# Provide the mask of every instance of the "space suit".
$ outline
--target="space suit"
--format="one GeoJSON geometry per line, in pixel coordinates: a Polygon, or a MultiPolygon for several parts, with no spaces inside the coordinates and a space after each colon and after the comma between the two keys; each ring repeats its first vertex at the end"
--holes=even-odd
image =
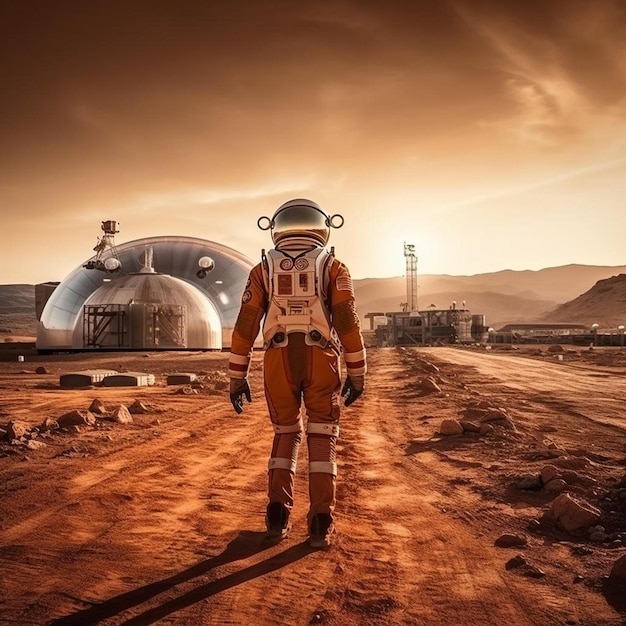
{"type": "Polygon", "coordinates": [[[309,511],[307,517],[310,544],[314,547],[328,547],[333,533],[337,470],[336,443],[339,433],[340,397],[344,397],[344,406],[348,406],[363,393],[366,370],[366,354],[355,304],[352,281],[348,269],[326,249],[331,227],[339,228],[344,223],[341,215],[327,216],[317,204],[309,200],[297,199],[281,205],[272,218],[259,218],[258,226],[264,230],[270,230],[275,247],[262,255],[262,261],[251,270],[242,298],[240,311],[233,331],[229,367],[231,403],[239,414],[243,409],[243,398],[251,400],[248,376],[253,345],[263,324],[265,397],[274,431],[274,439],[268,467],[268,503],[266,517],[267,533],[270,538],[282,539],[289,531],[289,519],[293,504],[293,491],[299,445],[306,431],[309,466],[309,511]],[[342,389],[341,380],[341,364],[345,364],[346,378],[342,389]],[[307,420],[303,421],[302,402],[307,420]]]}

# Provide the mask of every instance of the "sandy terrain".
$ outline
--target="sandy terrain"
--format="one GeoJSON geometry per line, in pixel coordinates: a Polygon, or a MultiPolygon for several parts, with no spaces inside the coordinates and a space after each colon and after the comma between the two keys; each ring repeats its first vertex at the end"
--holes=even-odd
{"type": "Polygon", "coordinates": [[[96,425],[26,437],[20,445],[0,445],[0,624],[175,624],[334,625],[403,624],[438,625],[619,625],[626,619],[626,593],[607,584],[607,574],[626,550],[626,497],[622,496],[625,458],[623,399],[626,394],[626,353],[618,349],[548,352],[545,347],[516,351],[450,348],[370,349],[367,395],[342,413],[337,540],[329,551],[313,551],[306,545],[306,446],[302,446],[293,532],[279,545],[264,540],[265,470],[272,436],[262,395],[261,354],[255,355],[252,380],[253,402],[240,417],[233,413],[223,383],[227,353],[194,353],[28,356],[25,362],[0,362],[0,426],[19,419],[35,427],[72,409],[86,410],[97,397],[108,408],[141,400],[149,409],[126,425],[99,418],[96,425]],[[94,367],[155,373],[155,387],[59,389],[60,374],[94,367]],[[565,531],[546,513],[563,492],[599,508],[604,529],[565,531]],[[480,406],[503,409],[489,432],[445,436],[438,434],[444,418],[482,419],[480,406]],[[197,372],[205,381],[197,393],[176,393],[181,387],[165,385],[165,373],[197,372]],[[548,490],[549,482],[527,487],[550,464],[560,474],[561,489],[548,490]],[[513,535],[527,544],[500,548],[503,535],[513,535]],[[430,375],[442,391],[425,393],[422,381],[430,375]],[[36,367],[44,365],[49,373],[35,374],[36,367]]]}

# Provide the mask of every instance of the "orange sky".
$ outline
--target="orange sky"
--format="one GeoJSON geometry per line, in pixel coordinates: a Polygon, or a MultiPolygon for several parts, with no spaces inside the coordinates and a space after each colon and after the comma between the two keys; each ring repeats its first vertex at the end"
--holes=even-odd
{"type": "Polygon", "coordinates": [[[626,5],[620,0],[429,1],[415,0],[224,0],[220,2],[148,1],[71,2],[11,0],[0,5],[0,204],[3,220],[0,284],[59,280],[92,255],[102,220],[117,219],[121,225],[117,243],[162,234],[198,236],[232,246],[255,260],[270,241],[255,223],[289,198],[304,196],[345,217],[345,227],[333,233],[331,242],[356,278],[402,275],[404,271],[403,242],[415,243],[421,274],[471,274],[508,269],[535,269],[572,263],[615,266],[626,264],[623,241],[626,230],[626,5]]]}

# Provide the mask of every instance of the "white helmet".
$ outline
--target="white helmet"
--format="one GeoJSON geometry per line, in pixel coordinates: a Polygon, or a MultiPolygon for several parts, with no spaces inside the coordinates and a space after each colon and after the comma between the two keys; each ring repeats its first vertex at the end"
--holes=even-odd
{"type": "Polygon", "coordinates": [[[272,239],[275,245],[287,239],[300,239],[307,243],[319,246],[324,246],[328,243],[331,227],[338,228],[343,225],[343,217],[339,215],[328,216],[317,203],[308,199],[299,198],[287,201],[277,209],[272,219],[265,217],[258,218],[258,226],[263,230],[271,229],[272,239]]]}

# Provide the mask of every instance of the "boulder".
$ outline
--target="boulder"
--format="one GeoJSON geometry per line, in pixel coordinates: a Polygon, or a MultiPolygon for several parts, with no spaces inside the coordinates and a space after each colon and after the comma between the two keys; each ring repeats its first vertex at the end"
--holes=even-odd
{"type": "Polygon", "coordinates": [[[95,414],[99,415],[103,415],[107,413],[106,407],[103,402],[99,398],[95,398],[92,402],[88,410],[95,414]]]}
{"type": "Polygon", "coordinates": [[[149,408],[144,403],[137,399],[127,408],[131,414],[144,414],[150,412],[149,408]]]}
{"type": "Polygon", "coordinates": [[[57,419],[59,427],[64,427],[86,425],[93,426],[96,422],[95,416],[88,410],[76,409],[67,413],[66,413],[57,419]]]}
{"type": "Polygon", "coordinates": [[[545,465],[542,469],[540,474],[542,483],[545,485],[551,481],[559,476],[559,472],[556,466],[551,464],[549,465],[545,465]]]}
{"type": "Polygon", "coordinates": [[[114,422],[122,424],[126,424],[133,423],[133,418],[127,407],[121,403],[111,414],[111,418],[114,422]]]}
{"type": "Polygon", "coordinates": [[[42,366],[38,366],[35,371],[36,374],[49,374],[49,372],[46,367],[42,366]]]}
{"type": "Polygon", "coordinates": [[[601,511],[589,503],[581,499],[575,499],[568,493],[563,493],[554,500],[550,509],[546,514],[547,518],[555,522],[557,526],[568,532],[574,532],[598,524],[601,518],[601,511]]]}
{"type": "Polygon", "coordinates": [[[545,484],[544,488],[546,492],[555,493],[560,493],[566,490],[568,485],[562,478],[556,478],[545,484]]]}
{"type": "Polygon", "coordinates": [[[463,428],[464,432],[469,432],[478,433],[480,430],[480,425],[475,422],[468,420],[460,420],[460,423],[463,428]]]}
{"type": "Polygon", "coordinates": [[[624,554],[614,563],[610,572],[609,577],[610,582],[626,588],[626,554],[624,554]]]}
{"type": "Polygon", "coordinates": [[[513,534],[505,533],[496,539],[495,546],[507,548],[511,547],[515,547],[526,546],[528,541],[525,535],[519,534],[513,534]]]}
{"type": "Polygon", "coordinates": [[[454,419],[444,419],[441,423],[439,431],[441,435],[449,436],[456,435],[462,435],[464,431],[462,424],[458,420],[454,419]]]}

